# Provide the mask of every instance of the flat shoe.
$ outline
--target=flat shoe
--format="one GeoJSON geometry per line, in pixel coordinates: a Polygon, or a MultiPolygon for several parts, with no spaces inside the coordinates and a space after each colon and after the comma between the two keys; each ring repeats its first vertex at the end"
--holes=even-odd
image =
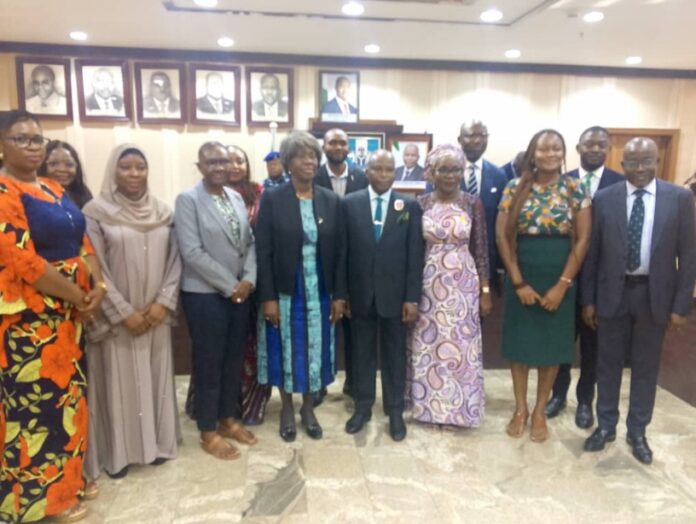
{"type": "Polygon", "coordinates": [[[85,500],[93,500],[97,498],[99,494],[99,487],[95,481],[87,481],[82,498],[85,500]]]}
{"type": "Polygon", "coordinates": [[[126,477],[128,473],[129,469],[128,465],[121,470],[117,472],[112,474],[107,471],[108,472],[106,472],[109,477],[113,479],[121,479],[126,477]]]}
{"type": "Polygon", "coordinates": [[[296,428],[293,426],[286,426],[280,428],[279,433],[282,439],[286,442],[291,442],[295,441],[296,437],[296,428]]]}
{"type": "Polygon", "coordinates": [[[217,432],[221,437],[233,439],[242,444],[249,445],[254,445],[258,442],[257,438],[240,423],[236,422],[230,426],[222,425],[218,428],[217,432]]]}
{"type": "Polygon", "coordinates": [[[323,432],[322,428],[318,422],[308,424],[302,419],[301,423],[304,428],[307,435],[311,438],[315,440],[320,440],[323,436],[323,432]]]}
{"type": "Polygon", "coordinates": [[[86,505],[80,502],[79,502],[72,507],[50,518],[53,522],[57,522],[62,524],[66,524],[76,522],[81,520],[85,518],[88,511],[86,505]]]}
{"type": "Polygon", "coordinates": [[[515,438],[519,438],[523,435],[529,416],[529,412],[515,412],[512,417],[506,428],[506,432],[510,437],[515,438]]]}

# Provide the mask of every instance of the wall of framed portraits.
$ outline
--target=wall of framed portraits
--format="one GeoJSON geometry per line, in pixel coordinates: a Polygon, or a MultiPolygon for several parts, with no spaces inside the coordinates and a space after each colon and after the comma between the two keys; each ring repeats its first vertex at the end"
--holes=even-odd
{"type": "MultiPolygon", "coordinates": [[[[40,113],[47,137],[71,142],[82,156],[88,184],[94,191],[100,188],[105,162],[113,146],[126,141],[138,144],[147,153],[151,167],[151,185],[159,196],[171,203],[179,192],[199,179],[194,163],[199,145],[208,139],[239,145],[250,155],[253,179],[261,180],[266,177],[263,159],[271,147],[270,122],[278,122],[278,141],[290,127],[310,130],[313,120],[336,122],[395,121],[417,146],[421,165],[430,140],[434,143],[455,142],[461,121],[475,116],[487,123],[490,135],[487,158],[498,165],[509,161],[538,129],[549,127],[560,129],[569,144],[568,167],[574,167],[578,160],[573,146],[581,129],[596,124],[614,128],[675,129],[681,131],[674,181],[681,182],[692,174],[696,165],[696,79],[650,78],[521,72],[457,71],[364,67],[352,68],[282,63],[236,63],[202,59],[175,61],[170,51],[160,60],[122,59],[63,55],[55,57],[1,52],[0,57],[0,111],[22,106],[40,113]]],[[[372,147],[368,137],[356,141],[355,157],[359,157],[358,146],[372,147]]],[[[384,144],[394,148],[394,141],[385,136],[384,144]]],[[[403,154],[403,142],[395,147],[403,154]]]]}

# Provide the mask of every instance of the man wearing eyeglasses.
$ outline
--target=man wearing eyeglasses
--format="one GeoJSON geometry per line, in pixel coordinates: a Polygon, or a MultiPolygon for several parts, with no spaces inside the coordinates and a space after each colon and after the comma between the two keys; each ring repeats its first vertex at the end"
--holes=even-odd
{"type": "Polygon", "coordinates": [[[615,441],[623,363],[630,354],[631,380],[626,439],[635,458],[643,464],[651,464],[653,456],[646,437],[646,429],[652,419],[663,338],[667,329],[681,329],[691,309],[696,272],[696,230],[693,198],[690,191],[655,178],[659,161],[657,145],[652,139],[638,137],[628,142],[624,148],[622,164],[627,180],[599,191],[593,201],[593,227],[591,244],[583,268],[581,295],[584,321],[598,331],[597,404],[598,429],[585,441],[584,450],[593,452],[603,449],[607,443],[615,441]]]}
{"type": "Polygon", "coordinates": [[[32,94],[26,101],[25,105],[26,111],[40,115],[43,114],[56,115],[67,114],[67,106],[66,97],[56,91],[55,80],[55,74],[52,68],[47,65],[38,65],[31,71],[31,82],[28,88],[32,94]]]}

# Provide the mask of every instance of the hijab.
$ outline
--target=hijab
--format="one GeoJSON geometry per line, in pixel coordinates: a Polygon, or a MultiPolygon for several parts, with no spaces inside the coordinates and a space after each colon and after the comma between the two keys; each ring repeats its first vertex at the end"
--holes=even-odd
{"type": "Polygon", "coordinates": [[[126,226],[141,232],[147,232],[158,227],[171,224],[173,216],[170,208],[165,204],[151,195],[148,186],[138,200],[132,200],[118,191],[116,181],[117,166],[120,159],[126,154],[139,154],[145,160],[145,156],[138,147],[132,144],[122,144],[113,150],[107,163],[105,174],[99,196],[84,206],[83,213],[87,216],[105,224],[126,226]]]}

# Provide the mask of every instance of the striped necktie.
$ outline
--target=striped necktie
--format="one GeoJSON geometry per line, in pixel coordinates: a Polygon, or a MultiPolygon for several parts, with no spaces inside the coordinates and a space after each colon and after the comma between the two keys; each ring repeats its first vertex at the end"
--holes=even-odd
{"type": "Polygon", "coordinates": [[[478,184],[476,176],[476,166],[472,163],[469,167],[469,173],[467,178],[466,189],[467,192],[473,195],[478,195],[478,184]]]}

